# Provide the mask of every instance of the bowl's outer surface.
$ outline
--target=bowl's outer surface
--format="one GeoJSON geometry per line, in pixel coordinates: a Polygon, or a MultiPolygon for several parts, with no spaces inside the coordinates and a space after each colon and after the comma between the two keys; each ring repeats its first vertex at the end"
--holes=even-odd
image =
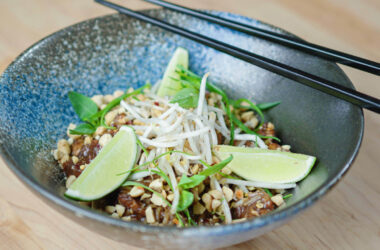
{"type": "MultiPolygon", "coordinates": [[[[228,246],[247,240],[276,227],[317,200],[338,181],[349,167],[358,151],[363,134],[363,114],[360,108],[211,49],[147,24],[117,14],[102,17],[80,23],[53,34],[34,45],[20,56],[9,66],[0,79],[0,148],[5,160],[19,178],[58,210],[85,226],[117,240],[144,247],[205,248],[228,246]],[[89,95],[112,93],[114,90],[140,86],[147,81],[154,83],[160,78],[170,57],[177,46],[188,48],[190,55],[190,68],[200,74],[211,72],[211,79],[228,92],[230,97],[247,97],[257,102],[282,101],[280,105],[267,113],[268,120],[274,121],[284,143],[292,145],[292,151],[318,156],[318,163],[308,178],[300,183],[287,207],[264,217],[238,224],[223,226],[178,229],[170,227],[153,227],[137,223],[120,221],[82,207],[64,198],[64,176],[50,154],[57,140],[65,136],[66,127],[71,122],[78,122],[67,97],[69,91],[74,90],[89,95]]],[[[149,13],[201,33],[318,75],[352,88],[350,81],[335,64],[277,45],[179,14],[163,10],[156,10],[149,13]]],[[[283,31],[251,19],[226,13],[218,14],[277,32],[283,31]]]]}

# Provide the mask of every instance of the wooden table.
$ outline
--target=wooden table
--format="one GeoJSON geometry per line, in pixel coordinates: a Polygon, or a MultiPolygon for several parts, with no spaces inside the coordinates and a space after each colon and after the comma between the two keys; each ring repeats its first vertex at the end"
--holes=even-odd
{"type": "MultiPolygon", "coordinates": [[[[365,134],[360,153],[350,171],[333,191],[314,206],[287,224],[265,235],[245,243],[232,247],[238,249],[265,249],[294,248],[299,249],[322,248],[347,249],[380,248],[380,116],[365,110],[365,134]]],[[[315,0],[311,1],[277,0],[185,0],[179,2],[190,7],[228,11],[252,17],[284,28],[310,41],[369,58],[380,62],[380,0],[315,0]]],[[[4,161],[0,158],[0,249],[119,249],[132,247],[107,239],[80,226],[56,212],[29,191],[5,166],[4,161]]],[[[0,73],[22,51],[41,38],[59,29],[83,20],[112,12],[90,1],[60,0],[1,0],[0,5],[0,73]]],[[[344,67],[344,69],[357,88],[361,91],[380,97],[380,86],[379,78],[344,67]]],[[[152,7],[139,1],[128,1],[129,6],[139,9],[152,7]]]]}

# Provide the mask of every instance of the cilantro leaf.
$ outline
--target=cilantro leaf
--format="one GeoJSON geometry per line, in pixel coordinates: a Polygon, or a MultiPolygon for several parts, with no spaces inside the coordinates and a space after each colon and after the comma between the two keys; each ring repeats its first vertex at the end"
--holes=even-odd
{"type": "Polygon", "coordinates": [[[98,107],[95,102],[91,100],[91,98],[77,92],[72,91],[68,93],[68,96],[72,105],[74,110],[79,117],[82,121],[85,121],[92,116],[98,112],[98,107]]]}
{"type": "Polygon", "coordinates": [[[187,175],[182,175],[182,176],[179,183],[178,182],[178,186],[184,189],[188,189],[193,188],[197,186],[201,183],[206,179],[206,176],[202,175],[194,175],[190,177],[185,176],[187,175]]]}
{"type": "Polygon", "coordinates": [[[88,123],[82,123],[75,127],[75,129],[69,130],[70,134],[77,135],[93,134],[95,132],[96,128],[92,125],[88,123]]]}
{"type": "Polygon", "coordinates": [[[193,193],[190,192],[185,190],[182,190],[179,200],[179,202],[177,208],[177,212],[183,211],[185,210],[193,203],[194,197],[193,193]]]}

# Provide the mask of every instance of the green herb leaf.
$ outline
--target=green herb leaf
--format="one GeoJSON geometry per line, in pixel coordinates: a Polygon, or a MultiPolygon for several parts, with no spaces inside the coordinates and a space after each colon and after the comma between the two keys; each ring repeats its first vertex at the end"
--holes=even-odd
{"type": "Polygon", "coordinates": [[[197,224],[191,217],[189,210],[190,209],[186,209],[185,212],[186,215],[188,220],[189,224],[192,225],[196,226],[197,224]]]}
{"type": "Polygon", "coordinates": [[[77,92],[72,91],[68,93],[68,96],[72,105],[74,110],[77,114],[81,120],[85,121],[92,116],[98,112],[98,108],[95,102],[91,100],[92,99],[88,97],[77,92]]]}
{"type": "Polygon", "coordinates": [[[293,195],[294,194],[288,194],[284,196],[283,197],[284,200],[291,198],[293,195]]]}
{"type": "Polygon", "coordinates": [[[88,123],[82,123],[84,124],[79,124],[79,125],[75,127],[75,129],[70,130],[70,134],[77,135],[93,134],[95,132],[96,128],[92,125],[88,123]]]}
{"type": "Polygon", "coordinates": [[[185,176],[187,175],[182,175],[182,176],[179,183],[178,182],[178,186],[184,189],[188,189],[193,188],[197,186],[201,183],[206,179],[206,176],[202,175],[194,175],[190,177],[185,176]]]}
{"type": "Polygon", "coordinates": [[[269,189],[265,188],[264,187],[264,191],[271,197],[274,195],[271,193],[269,189]]]}
{"type": "Polygon", "coordinates": [[[270,109],[280,104],[282,102],[277,101],[279,102],[272,102],[257,104],[256,106],[263,111],[266,110],[270,109]]]}
{"type": "Polygon", "coordinates": [[[198,102],[199,95],[198,91],[194,88],[190,88],[185,88],[176,93],[170,102],[171,103],[177,103],[182,107],[187,109],[190,108],[194,108],[197,106],[198,102]]]}
{"type": "Polygon", "coordinates": [[[231,154],[230,156],[219,163],[212,166],[211,166],[205,162],[201,160],[200,160],[202,164],[206,165],[208,168],[204,170],[199,174],[205,176],[210,176],[216,173],[222,169],[228,164],[232,161],[233,157],[231,154]]]}
{"type": "Polygon", "coordinates": [[[177,212],[180,212],[185,210],[186,209],[193,203],[194,197],[193,193],[190,192],[185,190],[182,190],[179,200],[179,202],[177,208],[177,212]]]}

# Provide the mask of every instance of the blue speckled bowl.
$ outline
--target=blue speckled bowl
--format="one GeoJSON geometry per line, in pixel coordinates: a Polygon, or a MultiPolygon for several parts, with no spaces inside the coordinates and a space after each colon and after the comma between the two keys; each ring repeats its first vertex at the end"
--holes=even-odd
{"type": "MultiPolygon", "coordinates": [[[[205,47],[147,24],[116,14],[89,20],[59,31],[35,44],[21,55],[6,69],[0,80],[0,150],[9,167],[29,188],[62,213],[88,228],[117,240],[149,248],[167,247],[176,248],[213,248],[231,245],[250,239],[276,227],[306,208],[326,193],[346,172],[358,152],[363,132],[363,111],[355,106],[205,47]],[[211,71],[212,80],[225,90],[232,97],[247,97],[257,102],[282,100],[282,104],[267,113],[268,120],[274,121],[284,142],[292,145],[294,151],[318,156],[318,163],[309,177],[299,184],[287,207],[260,218],[237,224],[209,227],[178,228],[172,227],[155,227],[132,222],[124,222],[80,206],[64,197],[64,177],[50,153],[58,139],[65,136],[65,129],[70,121],[78,122],[67,97],[69,91],[74,90],[89,95],[110,93],[117,89],[125,89],[142,85],[147,81],[155,82],[160,78],[169,59],[177,46],[186,47],[190,53],[190,68],[200,74],[211,71]]],[[[199,32],[324,77],[353,88],[347,77],[335,64],[277,45],[172,12],[156,10],[149,13],[199,32]]],[[[278,32],[285,32],[278,29],[251,19],[226,13],[219,14],[260,27],[278,32]]]]}

